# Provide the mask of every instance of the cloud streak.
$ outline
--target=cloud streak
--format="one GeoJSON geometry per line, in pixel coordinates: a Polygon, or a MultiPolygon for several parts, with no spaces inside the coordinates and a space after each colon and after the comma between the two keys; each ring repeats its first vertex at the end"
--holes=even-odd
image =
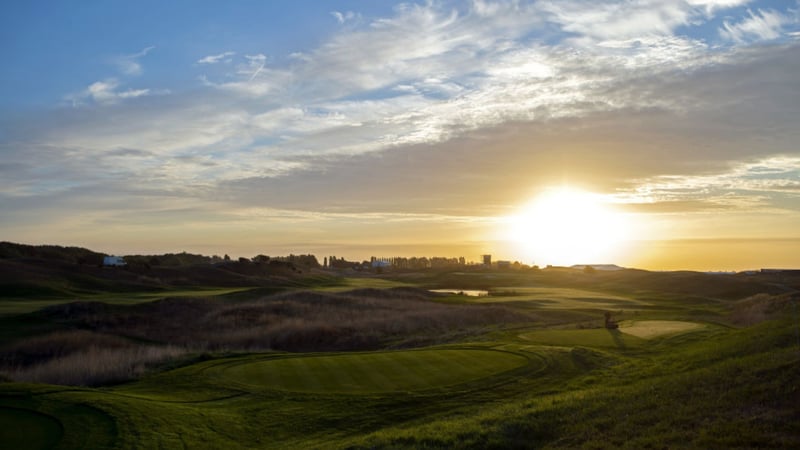
{"type": "Polygon", "coordinates": [[[139,60],[145,56],[155,48],[155,46],[149,46],[137,53],[121,56],[115,59],[115,64],[123,75],[136,76],[141,75],[142,71],[142,67],[139,60]]]}
{"type": "Polygon", "coordinates": [[[722,37],[738,43],[742,43],[750,41],[767,41],[776,39],[781,37],[783,25],[791,22],[790,18],[774,10],[759,10],[755,12],[748,10],[749,16],[738,22],[731,22],[725,21],[719,32],[722,37]]]}
{"type": "Polygon", "coordinates": [[[230,63],[232,61],[231,57],[236,55],[236,52],[229,51],[218,54],[205,56],[196,61],[197,64],[209,64],[207,65],[217,64],[222,62],[226,63],[230,63]]]}

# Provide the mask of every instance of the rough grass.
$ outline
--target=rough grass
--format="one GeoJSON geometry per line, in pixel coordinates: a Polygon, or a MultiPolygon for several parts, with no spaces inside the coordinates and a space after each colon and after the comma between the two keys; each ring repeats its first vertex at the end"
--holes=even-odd
{"type": "Polygon", "coordinates": [[[307,291],[284,293],[244,302],[226,302],[217,300],[177,298],[123,308],[111,308],[97,304],[76,304],[51,307],[43,312],[55,320],[105,333],[189,348],[195,351],[266,350],[310,351],[355,350],[372,350],[387,347],[402,347],[445,342],[460,336],[471,328],[530,320],[530,317],[503,307],[476,305],[447,305],[430,301],[431,294],[420,290],[398,288],[390,290],[367,289],[342,293],[330,293],[307,291]]]}
{"type": "Polygon", "coordinates": [[[172,346],[164,346],[135,342],[122,337],[83,330],[59,331],[18,341],[0,349],[0,375],[15,381],[69,385],[91,386],[126,381],[137,378],[160,364],[180,357],[188,353],[185,349],[172,346]]]}
{"type": "Polygon", "coordinates": [[[800,303],[800,294],[787,294],[778,295],[760,294],[751,296],[736,302],[730,314],[730,319],[735,325],[746,326],[757,324],[766,320],[777,317],[782,313],[786,313],[788,309],[796,308],[798,303],[800,303]]]}
{"type": "Polygon", "coordinates": [[[528,364],[529,360],[517,354],[499,351],[456,349],[401,351],[284,358],[255,362],[233,366],[224,371],[224,378],[241,383],[274,389],[304,392],[333,393],[365,393],[422,390],[457,384],[482,378],[528,364]]]}
{"type": "Polygon", "coordinates": [[[183,357],[189,353],[244,351],[331,351],[413,347],[453,341],[475,332],[483,327],[529,320],[529,316],[502,307],[478,305],[447,305],[430,301],[431,294],[421,290],[399,288],[390,290],[364,289],[345,293],[289,292],[247,301],[226,301],[218,299],[177,297],[145,304],[124,306],[93,302],[79,302],[48,307],[38,315],[67,328],[79,328],[19,340],[0,348],[0,375],[14,380],[74,385],[100,385],[133,379],[160,365],[183,357]]]}

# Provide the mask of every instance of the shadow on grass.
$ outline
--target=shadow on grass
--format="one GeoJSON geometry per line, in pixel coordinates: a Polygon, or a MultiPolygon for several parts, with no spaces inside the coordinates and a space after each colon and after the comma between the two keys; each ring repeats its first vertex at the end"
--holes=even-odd
{"type": "Polygon", "coordinates": [[[627,348],[625,343],[622,337],[622,333],[617,329],[606,329],[609,333],[616,346],[621,349],[625,349],[627,348]]]}

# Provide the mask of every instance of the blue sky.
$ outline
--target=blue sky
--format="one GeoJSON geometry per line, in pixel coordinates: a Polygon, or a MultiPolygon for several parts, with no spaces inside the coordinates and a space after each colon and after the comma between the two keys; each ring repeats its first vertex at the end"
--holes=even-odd
{"type": "Polygon", "coordinates": [[[251,254],[320,249],[355,256],[370,246],[406,253],[503,251],[496,225],[518,205],[552,185],[568,183],[602,195],[648,224],[640,239],[800,239],[800,161],[796,120],[799,115],[800,24],[797,1],[696,0],[542,1],[408,2],[232,2],[8,1],[0,5],[0,37],[4,58],[0,79],[0,238],[21,242],[83,245],[110,252],[187,251],[251,254]]]}

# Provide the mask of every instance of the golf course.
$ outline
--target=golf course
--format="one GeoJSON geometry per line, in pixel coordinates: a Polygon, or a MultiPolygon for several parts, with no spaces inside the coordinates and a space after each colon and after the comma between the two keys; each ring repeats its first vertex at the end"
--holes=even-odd
{"type": "Polygon", "coordinates": [[[279,288],[184,286],[156,291],[94,292],[82,299],[22,296],[0,301],[2,376],[0,387],[0,447],[9,449],[162,448],[525,448],[795,447],[799,445],[800,353],[795,281],[673,273],[474,272],[465,274],[433,273],[350,277],[296,276],[279,288]],[[488,295],[464,295],[467,289],[484,289],[488,295]],[[614,327],[604,326],[604,316],[613,321],[614,327]]]}

